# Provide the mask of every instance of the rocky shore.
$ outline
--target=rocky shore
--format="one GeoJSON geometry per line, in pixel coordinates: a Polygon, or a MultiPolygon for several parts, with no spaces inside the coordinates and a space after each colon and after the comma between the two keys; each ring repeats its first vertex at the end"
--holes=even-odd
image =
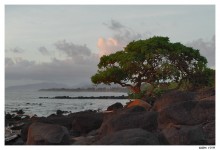
{"type": "Polygon", "coordinates": [[[64,115],[64,111],[58,110],[56,114],[51,114],[49,117],[25,116],[22,110],[18,111],[16,115],[9,114],[5,114],[5,144],[8,145],[215,145],[215,89],[207,89],[195,92],[170,91],[164,94],[151,105],[143,100],[135,100],[124,106],[120,103],[116,103],[108,107],[107,111],[101,112],[91,110],[64,115]]]}

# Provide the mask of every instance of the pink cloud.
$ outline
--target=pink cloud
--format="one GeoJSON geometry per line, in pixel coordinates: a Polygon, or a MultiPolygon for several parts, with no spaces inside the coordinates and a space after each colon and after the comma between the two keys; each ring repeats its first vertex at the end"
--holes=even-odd
{"type": "Polygon", "coordinates": [[[112,32],[113,30],[113,34],[111,37],[107,38],[100,37],[98,40],[97,45],[97,46],[99,50],[99,57],[103,56],[104,55],[108,55],[117,51],[123,50],[124,47],[129,43],[134,40],[138,40],[145,37],[145,38],[149,36],[145,34],[141,34],[134,31],[130,28],[123,25],[119,22],[115,20],[111,20],[111,21],[112,22],[103,24],[106,25],[112,32]]]}
{"type": "Polygon", "coordinates": [[[99,50],[99,57],[100,57],[104,55],[108,55],[117,51],[122,50],[122,49],[124,45],[120,43],[117,39],[111,38],[106,39],[101,37],[98,39],[97,46],[99,50]]]}

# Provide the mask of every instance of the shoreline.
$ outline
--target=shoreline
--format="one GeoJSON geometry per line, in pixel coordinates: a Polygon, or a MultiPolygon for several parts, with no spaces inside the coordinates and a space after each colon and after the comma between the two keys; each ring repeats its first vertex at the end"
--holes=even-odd
{"type": "Polygon", "coordinates": [[[65,114],[66,112],[58,109],[56,112],[45,117],[31,116],[25,115],[24,111],[20,110],[16,111],[17,115],[9,114],[5,114],[5,145],[215,145],[215,89],[208,89],[204,91],[193,92],[172,90],[164,94],[152,104],[150,104],[143,100],[134,100],[124,105],[118,102],[111,105],[106,109],[102,111],[96,110],[91,110],[81,111],[65,114]]]}
{"type": "Polygon", "coordinates": [[[80,96],[74,97],[66,96],[62,96],[48,97],[39,97],[39,99],[129,99],[129,97],[127,96],[121,95],[123,96],[80,96]]]}
{"type": "Polygon", "coordinates": [[[121,93],[119,92],[127,93],[130,91],[126,88],[50,88],[48,89],[40,89],[37,91],[44,92],[114,92],[121,93]]]}

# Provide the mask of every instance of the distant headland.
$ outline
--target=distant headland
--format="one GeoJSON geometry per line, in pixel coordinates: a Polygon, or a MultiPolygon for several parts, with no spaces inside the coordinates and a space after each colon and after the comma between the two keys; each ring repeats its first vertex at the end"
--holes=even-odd
{"type": "Polygon", "coordinates": [[[92,87],[88,87],[90,88],[53,88],[43,89],[39,89],[39,91],[51,91],[51,92],[55,91],[59,91],[72,92],[123,92],[127,93],[128,91],[128,89],[126,88],[116,87],[108,88],[104,87],[100,88],[92,87]]]}

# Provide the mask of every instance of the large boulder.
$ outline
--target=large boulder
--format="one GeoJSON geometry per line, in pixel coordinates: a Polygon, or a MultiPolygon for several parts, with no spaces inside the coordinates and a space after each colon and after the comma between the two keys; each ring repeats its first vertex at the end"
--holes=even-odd
{"type": "Polygon", "coordinates": [[[156,111],[161,111],[163,109],[172,105],[175,105],[177,103],[186,101],[190,101],[195,99],[195,94],[196,96],[195,92],[187,92],[175,90],[171,91],[170,91],[164,94],[159,98],[156,100],[152,109],[156,111]]]}
{"type": "Polygon", "coordinates": [[[65,145],[70,144],[70,137],[68,131],[65,127],[58,125],[49,124],[37,122],[31,124],[28,130],[28,135],[26,144],[31,145],[65,145]]]}
{"type": "Polygon", "coordinates": [[[205,88],[198,90],[196,93],[196,100],[215,100],[215,88],[205,88]]]}
{"type": "Polygon", "coordinates": [[[103,112],[104,117],[103,118],[103,122],[104,122],[113,117],[114,116],[118,115],[119,114],[125,113],[140,112],[146,112],[146,109],[144,107],[138,106],[132,106],[134,107],[120,109],[116,111],[107,111],[103,112]]]}
{"type": "Polygon", "coordinates": [[[215,101],[215,94],[214,96],[204,97],[206,98],[198,99],[199,100],[206,100],[215,101]]]}
{"type": "Polygon", "coordinates": [[[93,144],[96,140],[96,137],[94,136],[79,136],[81,137],[77,137],[73,138],[74,141],[72,145],[89,145],[93,144]]]}
{"type": "Polygon", "coordinates": [[[133,128],[135,129],[128,129],[119,131],[105,136],[99,140],[92,144],[95,145],[159,145],[159,141],[157,137],[154,134],[142,129],[138,128],[133,128]]]}
{"type": "Polygon", "coordinates": [[[169,125],[169,124],[184,125],[195,125],[199,124],[204,123],[215,120],[215,103],[216,102],[207,100],[209,101],[202,100],[204,101],[187,101],[179,103],[176,104],[166,108],[159,112],[158,122],[159,128],[163,128],[169,125]]]}
{"type": "Polygon", "coordinates": [[[100,128],[99,131],[100,136],[103,136],[107,134],[110,134],[117,131],[126,129],[137,128],[141,128],[148,131],[155,131],[157,128],[157,116],[158,116],[157,112],[140,111],[137,109],[138,111],[134,111],[133,107],[133,108],[132,108],[118,112],[111,115],[107,118],[105,119],[100,128]],[[133,111],[130,111],[130,109],[132,109],[133,111]]]}
{"type": "Polygon", "coordinates": [[[124,108],[123,107],[123,105],[121,103],[117,102],[113,104],[107,108],[107,111],[114,111],[120,109],[124,108]]]}
{"type": "Polygon", "coordinates": [[[30,122],[28,123],[26,123],[21,130],[21,131],[20,135],[23,141],[26,142],[27,141],[28,131],[29,128],[32,123],[30,122]]]}
{"type": "Polygon", "coordinates": [[[203,130],[201,125],[191,126],[187,126],[181,125],[183,126],[174,127],[176,126],[171,126],[164,129],[162,131],[163,134],[171,146],[172,145],[205,145],[207,144],[206,135],[204,131],[203,130]]]}
{"type": "Polygon", "coordinates": [[[145,101],[138,99],[136,99],[130,102],[126,105],[126,108],[129,108],[135,106],[140,106],[146,109],[146,110],[150,110],[151,106],[150,104],[145,101]]]}
{"type": "Polygon", "coordinates": [[[139,112],[145,112],[146,110],[144,107],[140,106],[136,105],[138,106],[134,106],[127,108],[125,108],[122,113],[126,113],[139,112]]]}
{"type": "Polygon", "coordinates": [[[53,124],[57,124],[63,126],[64,126],[69,129],[70,127],[71,129],[71,119],[66,116],[51,114],[50,116],[46,117],[41,117],[33,116],[30,120],[31,123],[35,122],[39,122],[53,124]]]}
{"type": "Polygon", "coordinates": [[[35,116],[29,119],[25,124],[21,130],[21,139],[22,137],[23,141],[27,141],[28,131],[29,128],[32,123],[37,122],[49,124],[58,125],[63,126],[70,130],[71,128],[72,123],[70,118],[68,118],[65,116],[51,115],[47,117],[37,117],[35,116]]]}
{"type": "Polygon", "coordinates": [[[204,134],[205,132],[206,137],[206,141],[208,145],[215,145],[215,121],[211,121],[213,122],[209,122],[205,124],[204,123],[202,127],[204,134]]]}
{"type": "Polygon", "coordinates": [[[69,116],[57,115],[51,115],[47,117],[44,121],[42,119],[41,121],[46,123],[57,124],[65,127],[70,130],[72,126],[72,118],[68,117],[69,116]]]}
{"type": "Polygon", "coordinates": [[[101,125],[103,121],[103,115],[104,117],[103,113],[89,112],[84,112],[80,113],[77,113],[72,116],[72,130],[77,132],[81,135],[87,134],[88,133],[93,130],[98,129],[101,125]]]}

